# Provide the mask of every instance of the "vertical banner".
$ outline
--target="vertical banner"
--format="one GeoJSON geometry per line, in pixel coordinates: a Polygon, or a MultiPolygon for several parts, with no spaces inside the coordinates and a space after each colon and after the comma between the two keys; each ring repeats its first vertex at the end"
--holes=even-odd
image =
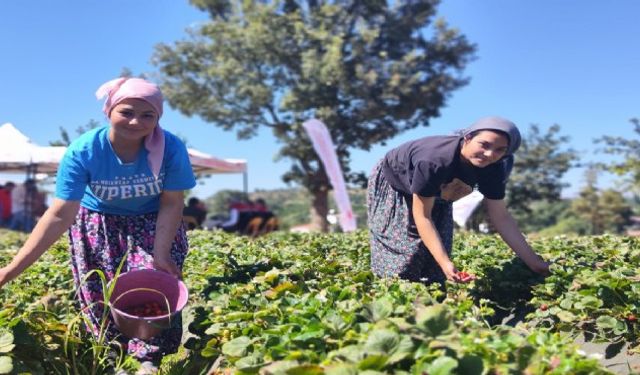
{"type": "Polygon", "coordinates": [[[319,156],[324,166],[326,172],[333,187],[334,193],[334,198],[339,211],[338,220],[343,231],[348,232],[356,229],[356,222],[352,210],[343,175],[331,137],[325,125],[320,121],[316,119],[311,119],[304,122],[303,126],[307,132],[312,142],[314,149],[319,156]]]}

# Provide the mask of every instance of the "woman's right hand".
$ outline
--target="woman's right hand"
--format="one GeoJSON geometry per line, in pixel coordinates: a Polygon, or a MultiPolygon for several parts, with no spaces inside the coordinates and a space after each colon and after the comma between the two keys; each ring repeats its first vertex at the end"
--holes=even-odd
{"type": "Polygon", "coordinates": [[[1,268],[0,269],[0,290],[7,282],[11,281],[9,279],[9,272],[7,269],[7,267],[3,267],[1,268]]]}
{"type": "Polygon", "coordinates": [[[440,266],[446,278],[450,281],[459,282],[461,281],[459,275],[458,276],[458,271],[452,262],[451,263],[450,261],[440,266]]]}

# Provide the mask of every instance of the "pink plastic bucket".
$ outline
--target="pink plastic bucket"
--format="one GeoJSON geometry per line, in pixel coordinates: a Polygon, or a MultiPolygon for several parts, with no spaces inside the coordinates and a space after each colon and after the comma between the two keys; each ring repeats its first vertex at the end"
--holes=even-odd
{"type": "Polygon", "coordinates": [[[142,269],[140,270],[133,270],[119,275],[115,282],[115,286],[109,300],[110,311],[116,326],[125,336],[132,338],[147,339],[157,335],[170,326],[172,317],[184,308],[188,299],[188,291],[184,283],[172,275],[164,272],[151,269],[142,269]],[[156,303],[170,312],[163,315],[146,317],[132,314],[131,311],[136,307],[151,303],[156,303]]]}

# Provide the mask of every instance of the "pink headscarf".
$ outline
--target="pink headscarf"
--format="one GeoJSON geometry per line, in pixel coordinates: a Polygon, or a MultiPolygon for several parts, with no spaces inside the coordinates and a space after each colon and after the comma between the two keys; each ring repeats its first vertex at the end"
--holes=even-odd
{"type": "MultiPolygon", "coordinates": [[[[104,83],[96,92],[96,97],[100,99],[107,96],[103,106],[103,111],[108,118],[112,109],[118,104],[125,99],[132,98],[142,99],[152,105],[160,118],[163,112],[163,96],[158,86],[143,79],[139,78],[128,78],[122,77],[104,83]]],[[[145,138],[144,145],[148,152],[147,158],[151,171],[157,180],[163,159],[165,143],[164,134],[159,124],[158,124],[152,133],[145,138]]]]}

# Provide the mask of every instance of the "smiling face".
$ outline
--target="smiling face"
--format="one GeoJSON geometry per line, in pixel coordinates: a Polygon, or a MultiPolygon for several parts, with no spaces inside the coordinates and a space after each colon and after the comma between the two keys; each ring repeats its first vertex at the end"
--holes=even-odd
{"type": "Polygon", "coordinates": [[[153,106],[144,100],[140,99],[129,98],[123,100],[114,107],[109,115],[111,126],[110,136],[111,140],[117,142],[119,141],[128,143],[133,142],[141,142],[147,135],[151,134],[158,123],[159,117],[153,106]]]}
{"type": "Polygon", "coordinates": [[[507,136],[500,132],[496,132],[488,130],[481,130],[473,135],[465,138],[461,150],[461,155],[464,161],[476,167],[483,168],[501,159],[506,154],[509,144],[507,136]]]}

